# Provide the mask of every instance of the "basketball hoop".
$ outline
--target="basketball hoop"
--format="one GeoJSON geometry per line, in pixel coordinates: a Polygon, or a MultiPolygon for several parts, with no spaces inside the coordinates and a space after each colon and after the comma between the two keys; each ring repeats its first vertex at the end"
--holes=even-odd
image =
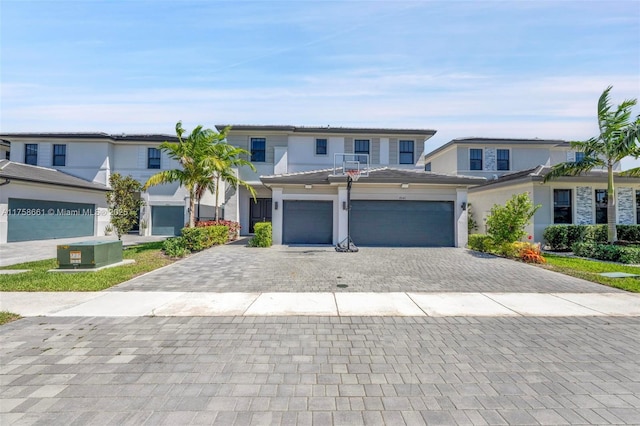
{"type": "Polygon", "coordinates": [[[356,180],[357,182],[360,177],[360,170],[353,169],[351,170],[347,170],[346,173],[351,180],[355,182],[356,180]]]}

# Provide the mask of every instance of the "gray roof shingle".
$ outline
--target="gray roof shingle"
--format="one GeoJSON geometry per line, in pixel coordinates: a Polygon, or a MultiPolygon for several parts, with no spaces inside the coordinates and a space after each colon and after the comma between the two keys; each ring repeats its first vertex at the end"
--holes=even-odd
{"type": "Polygon", "coordinates": [[[13,162],[8,160],[0,160],[0,179],[42,183],[57,186],[61,186],[101,191],[107,191],[111,189],[104,185],[79,178],[65,173],[58,170],[36,166],[13,162]]]}

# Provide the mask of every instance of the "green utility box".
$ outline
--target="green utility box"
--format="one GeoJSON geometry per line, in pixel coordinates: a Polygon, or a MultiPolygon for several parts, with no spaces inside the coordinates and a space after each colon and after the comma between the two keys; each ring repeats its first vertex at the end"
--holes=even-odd
{"type": "Polygon", "coordinates": [[[84,242],[80,242],[67,245],[57,245],[57,258],[59,269],[91,269],[98,268],[115,263],[122,262],[122,241],[88,241],[84,242]]]}

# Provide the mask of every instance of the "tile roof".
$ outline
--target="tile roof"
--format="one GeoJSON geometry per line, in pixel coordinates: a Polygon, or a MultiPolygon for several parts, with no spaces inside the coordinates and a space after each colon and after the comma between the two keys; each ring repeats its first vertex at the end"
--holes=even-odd
{"type": "Polygon", "coordinates": [[[219,124],[215,126],[218,131],[222,131],[226,127],[231,126],[232,131],[273,131],[299,133],[322,133],[345,134],[368,134],[391,135],[414,135],[433,136],[437,130],[427,129],[388,128],[364,128],[351,127],[311,126],[273,125],[244,125],[240,124],[236,125],[223,124],[219,124]]]}
{"type": "MultiPolygon", "coordinates": [[[[401,169],[386,167],[371,169],[369,172],[369,176],[361,177],[358,182],[363,183],[394,183],[439,184],[472,185],[477,185],[485,182],[485,178],[455,175],[445,175],[428,172],[418,169],[401,169]]],[[[343,182],[346,180],[346,176],[339,174],[334,176],[333,169],[328,169],[286,174],[266,176],[259,177],[263,183],[268,185],[277,184],[327,184],[343,182]]]]}
{"type": "Polygon", "coordinates": [[[41,183],[57,186],[61,186],[102,191],[108,191],[110,188],[104,185],[79,178],[54,169],[18,163],[7,160],[0,160],[0,179],[41,183]]]}

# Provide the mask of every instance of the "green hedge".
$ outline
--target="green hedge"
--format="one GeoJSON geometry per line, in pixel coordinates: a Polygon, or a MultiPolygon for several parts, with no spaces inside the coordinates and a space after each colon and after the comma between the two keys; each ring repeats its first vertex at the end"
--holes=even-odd
{"type": "MultiPolygon", "coordinates": [[[[571,251],[572,246],[576,243],[606,243],[608,239],[607,230],[607,225],[552,225],[545,229],[543,235],[544,239],[550,250],[557,251],[571,251]]],[[[617,225],[618,240],[634,243],[640,243],[640,225],[617,225]]]]}
{"type": "Polygon", "coordinates": [[[572,250],[576,256],[587,257],[601,260],[618,262],[628,264],[640,264],[640,247],[632,246],[624,246],[607,244],[579,242],[580,243],[573,243],[572,250]]]}
{"type": "Polygon", "coordinates": [[[167,239],[163,244],[163,250],[168,256],[175,257],[182,257],[192,252],[200,251],[213,246],[223,244],[227,242],[229,237],[229,228],[226,226],[218,226],[207,226],[190,228],[186,227],[181,230],[181,236],[167,239]]]}
{"type": "Polygon", "coordinates": [[[253,247],[270,247],[272,244],[272,226],[271,222],[259,222],[254,225],[254,237],[249,241],[249,245],[253,247]]]}

